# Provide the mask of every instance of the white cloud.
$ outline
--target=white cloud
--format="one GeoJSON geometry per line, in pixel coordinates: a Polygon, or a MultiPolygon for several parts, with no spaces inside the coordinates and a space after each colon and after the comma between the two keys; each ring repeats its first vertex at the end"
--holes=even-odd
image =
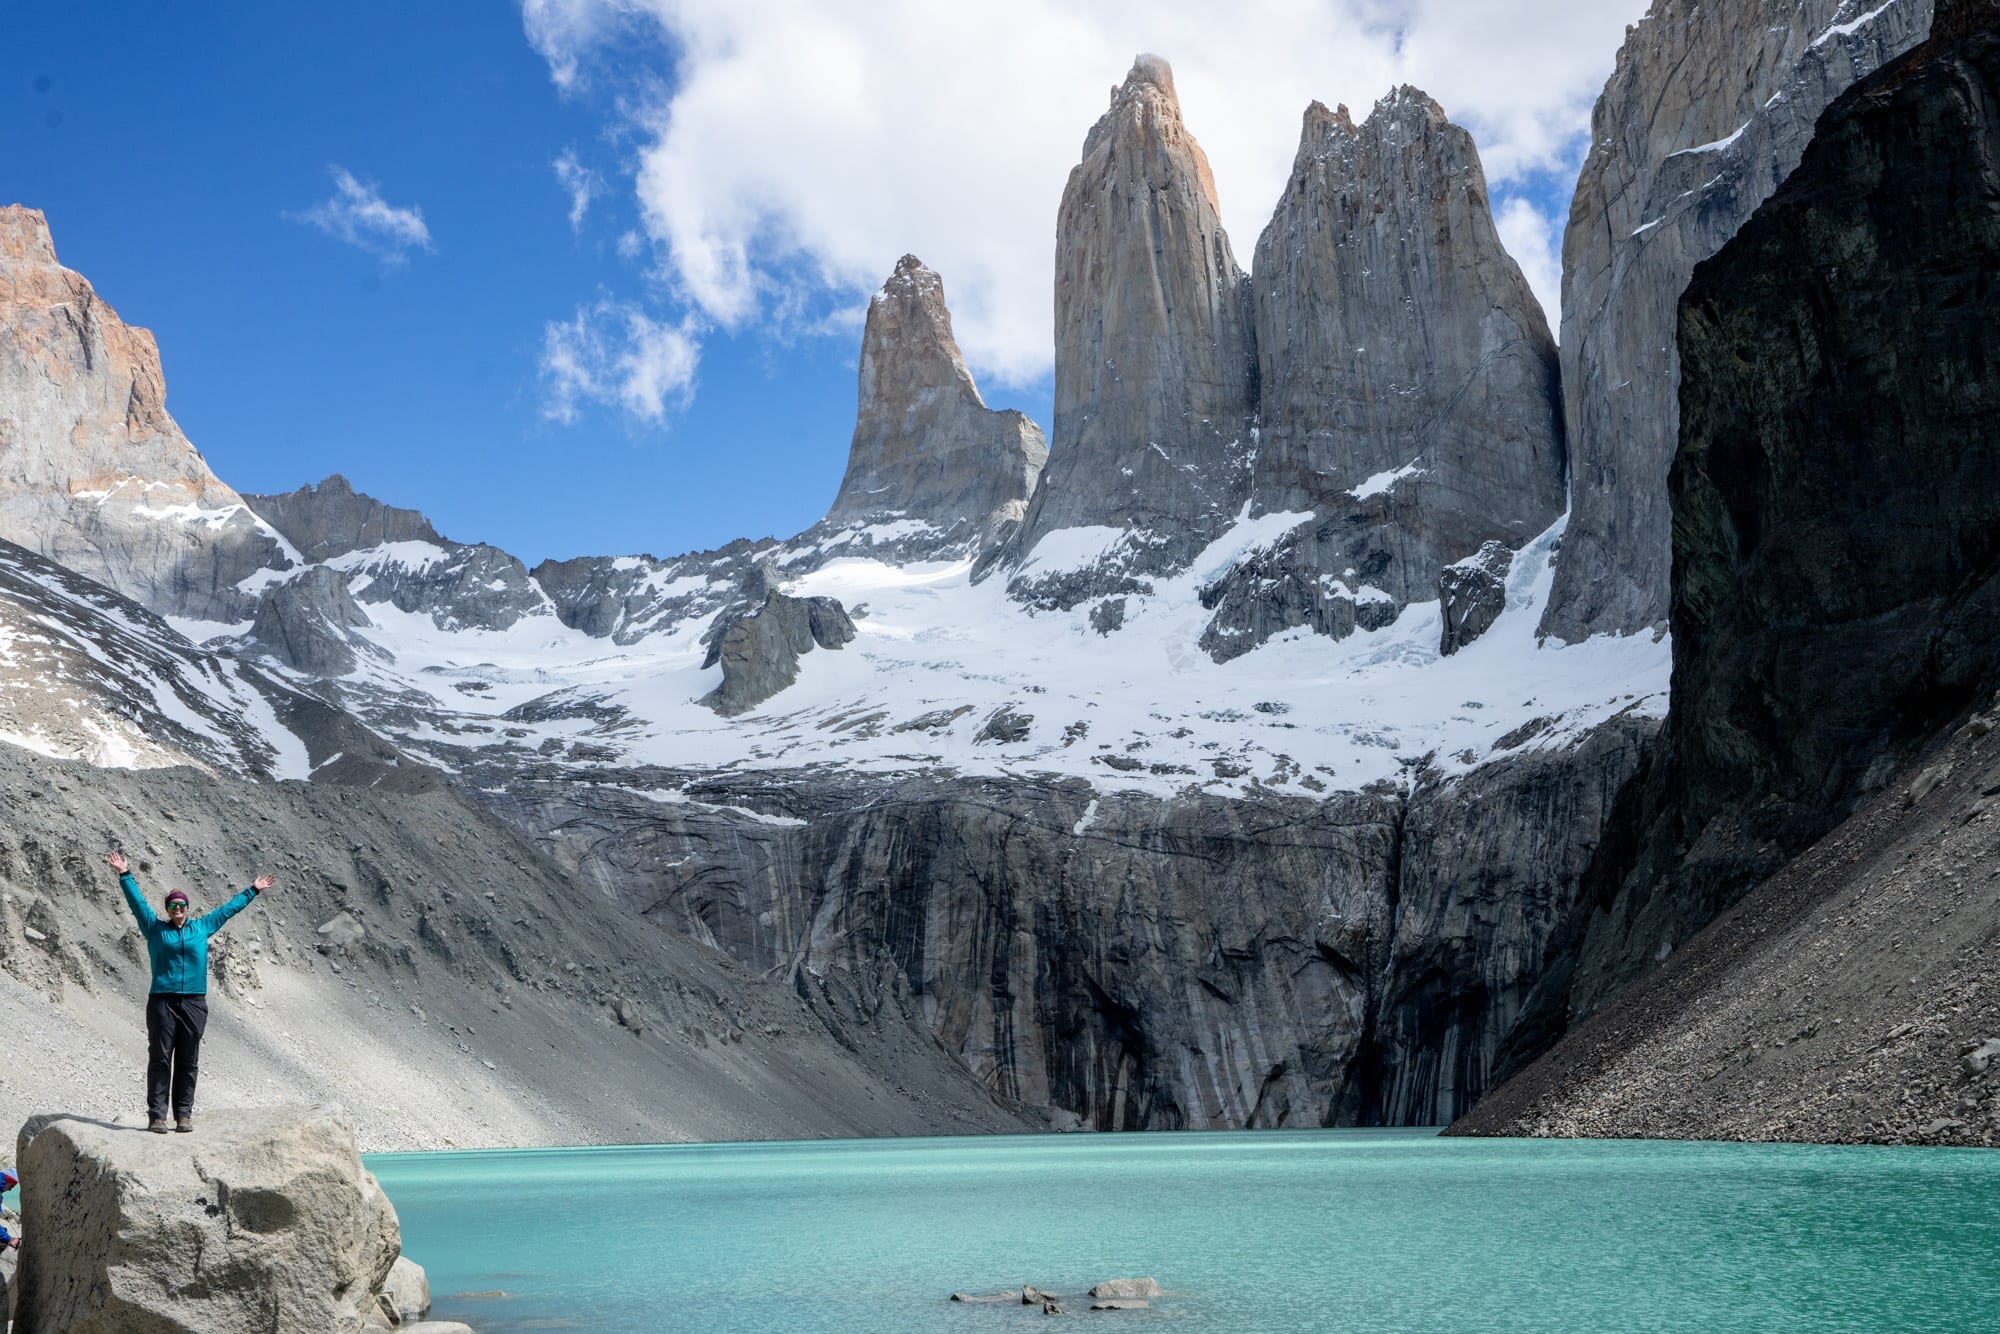
{"type": "Polygon", "coordinates": [[[1527,199],[1518,197],[1505,201],[1496,215],[1496,226],[1502,242],[1520,266],[1549,320],[1552,333],[1559,334],[1560,288],[1560,235],[1551,219],[1527,199]]]}
{"type": "Polygon", "coordinates": [[[572,320],[552,322],[545,327],[541,371],[545,394],[541,415],[552,420],[573,424],[588,402],[616,407],[640,422],[662,424],[670,408],[685,406],[693,391],[701,351],[694,316],[684,317],[677,325],[658,322],[633,305],[604,300],[578,309],[572,320]]]}
{"type": "Polygon", "coordinates": [[[573,230],[579,231],[591,205],[602,186],[597,174],[580,163],[573,150],[565,150],[552,164],[558,181],[569,195],[571,203],[568,218],[573,230]]]}
{"type": "Polygon", "coordinates": [[[773,322],[789,310],[816,319],[871,292],[909,250],[944,274],[959,340],[980,373],[1018,384],[1045,374],[1052,354],[1053,223],[1064,182],[1087,131],[1138,51],[1156,51],[1173,62],[1186,120],[1213,164],[1225,223],[1244,267],[1291,166],[1301,114],[1309,100],[1350,103],[1359,115],[1398,82],[1420,85],[1474,132],[1502,212],[1543,173],[1572,171],[1627,22],[1642,15],[1647,0],[1356,0],[1108,0],[1085,7],[1068,0],[879,0],[868,5],[801,5],[795,0],[523,0],[524,27],[560,86],[573,88],[593,73],[632,68],[631,54],[655,42],[656,94],[633,84],[637,205],[673,296],[707,320],[731,329],[773,322]],[[598,63],[615,38],[621,59],[598,63]]]}
{"type": "Polygon", "coordinates": [[[385,202],[375,184],[363,182],[343,167],[329,167],[335,186],[334,195],[311,208],[291,216],[349,244],[378,255],[394,264],[404,261],[411,249],[431,250],[431,235],[418,207],[396,207],[385,202]]]}

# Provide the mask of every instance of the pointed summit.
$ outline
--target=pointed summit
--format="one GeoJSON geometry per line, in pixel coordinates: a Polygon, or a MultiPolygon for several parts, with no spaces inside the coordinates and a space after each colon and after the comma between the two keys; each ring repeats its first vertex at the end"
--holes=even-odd
{"type": "Polygon", "coordinates": [[[249,618],[256,601],[234,585],[258,568],[289,563],[277,538],[211,470],[165,409],[166,388],[157,345],[149,331],[125,324],[82,276],[59,266],[44,214],[18,205],[0,208],[0,529],[9,539],[118,590],[160,613],[223,621],[249,618]]]}
{"type": "Polygon", "coordinates": [[[981,540],[1001,526],[1018,521],[1048,453],[1041,430],[1021,413],[987,409],[955,340],[941,277],[913,255],[905,255],[870,305],[860,355],[857,416],[846,473],[825,521],[829,525],[878,524],[914,519],[941,531],[947,543],[981,540]]]}
{"type": "Polygon", "coordinates": [[[1505,554],[1543,532],[1563,509],[1563,452],[1557,352],[1540,306],[1498,237],[1474,140],[1424,91],[1403,85],[1381,99],[1363,124],[1316,101],[1306,109],[1291,178],[1256,251],[1254,289],[1261,415],[1253,494],[1257,512],[1320,513],[1324,522],[1299,527],[1268,555],[1233,572],[1209,594],[1218,613],[1202,643],[1218,658],[1244,653],[1279,631],[1303,624],[1335,637],[1394,618],[1404,605],[1437,598],[1442,571],[1494,544],[1505,554]]]}
{"type": "Polygon", "coordinates": [[[1016,546],[1016,562],[1035,569],[1034,548],[1046,535],[1067,528],[1115,529],[1122,535],[1086,570],[1061,570],[1060,588],[1015,586],[1033,600],[1069,606],[1097,593],[1142,586],[1142,577],[1181,568],[1235,516],[1245,494],[1257,375],[1247,285],[1222,227],[1209,162],[1183,123],[1170,68],[1159,57],[1141,55],[1086,138],[1081,161],[1068,178],[1057,223],[1055,417],[1051,457],[1016,546]]]}

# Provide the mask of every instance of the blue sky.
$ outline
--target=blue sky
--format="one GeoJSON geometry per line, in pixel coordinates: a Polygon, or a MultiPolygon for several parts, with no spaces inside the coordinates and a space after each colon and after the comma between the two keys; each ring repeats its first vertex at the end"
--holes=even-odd
{"type": "MultiPolygon", "coordinates": [[[[527,12],[507,4],[349,2],[340,4],[73,5],[16,7],[0,62],[0,200],[44,209],[62,262],[86,275],[122,316],[159,336],[173,413],[219,474],[240,491],[286,490],[337,471],[385,501],[422,508],[449,537],[496,542],[524,558],[705,548],[739,536],[786,535],[816,520],[838,484],[852,423],[858,304],[907,248],[938,264],[987,400],[1049,422],[1047,257],[1059,184],[1129,49],[1209,45],[1138,8],[1079,45],[1033,101],[1012,95],[1021,59],[995,64],[990,105],[965,105],[980,72],[963,68],[926,87],[884,34],[977,50],[1048,40],[1018,6],[995,32],[926,30],[952,7],[884,14],[879,34],[832,7],[825,23],[763,23],[753,4],[531,0],[527,12]],[[621,396],[617,362],[640,327],[685,353],[693,378],[621,396]],[[310,219],[338,195],[337,171],[405,233],[327,230],[310,219]],[[590,328],[600,359],[564,411],[551,354],[565,329],[590,328]],[[899,79],[867,77],[871,61],[891,61],[899,79]],[[578,182],[590,196],[573,224],[578,182]]],[[[1496,93],[1488,165],[1499,201],[1520,197],[1545,225],[1566,210],[1580,126],[1617,43],[1594,33],[1587,51],[1563,57],[1567,90],[1530,124],[1496,93]]],[[[1231,165],[1253,197],[1288,164],[1297,119],[1239,107],[1226,57],[1176,61],[1191,126],[1215,160],[1237,251],[1247,265],[1263,204],[1230,205],[1231,165]]],[[[1383,64],[1315,95],[1367,105],[1395,71],[1383,64]]],[[[1330,0],[1328,40],[1354,46],[1338,25],[1350,0],[1330,0]]]]}

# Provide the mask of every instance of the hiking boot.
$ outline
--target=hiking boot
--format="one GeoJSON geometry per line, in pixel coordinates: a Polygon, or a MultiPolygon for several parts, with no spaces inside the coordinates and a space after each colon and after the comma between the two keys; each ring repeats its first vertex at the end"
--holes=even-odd
{"type": "Polygon", "coordinates": [[[147,1128],[151,1133],[162,1134],[168,1133],[169,1127],[167,1121],[161,1118],[151,1118],[147,1128]]]}
{"type": "Polygon", "coordinates": [[[176,1119],[174,1129],[177,1133],[192,1133],[195,1128],[191,1117],[181,1117],[176,1119]]]}

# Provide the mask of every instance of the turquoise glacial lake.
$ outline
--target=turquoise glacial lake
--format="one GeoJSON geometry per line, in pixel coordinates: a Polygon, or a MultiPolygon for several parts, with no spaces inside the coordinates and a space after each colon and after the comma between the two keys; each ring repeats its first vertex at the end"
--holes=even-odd
{"type": "Polygon", "coordinates": [[[436,1319],[463,1319],[484,1334],[563,1329],[642,1334],[660,1331],[927,1332],[1049,1328],[1038,1310],[950,1304],[950,1292],[1035,1285],[1073,1297],[1106,1277],[1153,1276],[1170,1291],[1145,1312],[1088,1314],[1088,1300],[1067,1302],[1064,1323],[1196,1331],[1578,1331],[1967,1330],[2000,1328],[2000,1151],[1621,1142],[1444,1140],[1425,1130],[918,1139],[375,1155],[367,1160],[400,1211],[406,1252],[429,1270],[436,1319]]]}

